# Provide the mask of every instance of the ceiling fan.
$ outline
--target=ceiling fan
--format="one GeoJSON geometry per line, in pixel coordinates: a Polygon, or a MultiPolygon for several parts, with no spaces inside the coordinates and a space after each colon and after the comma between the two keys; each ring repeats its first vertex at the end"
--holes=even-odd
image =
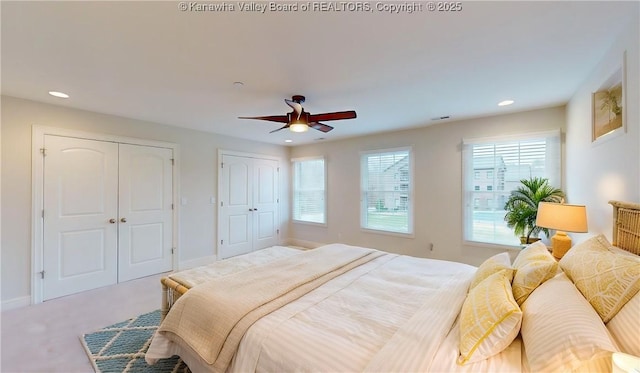
{"type": "Polygon", "coordinates": [[[249,117],[239,117],[239,119],[255,119],[283,123],[287,123],[282,127],[269,132],[273,133],[286,128],[293,132],[306,132],[310,127],[325,133],[331,131],[333,127],[319,122],[324,121],[330,121],[356,118],[356,111],[346,111],[316,114],[311,114],[303,110],[302,103],[306,101],[303,95],[294,95],[291,100],[285,99],[286,104],[291,107],[293,111],[284,115],[249,117]]]}

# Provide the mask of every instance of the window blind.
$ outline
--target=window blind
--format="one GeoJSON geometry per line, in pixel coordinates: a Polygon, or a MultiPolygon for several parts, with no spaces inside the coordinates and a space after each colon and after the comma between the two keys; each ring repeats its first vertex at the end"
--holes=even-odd
{"type": "Polygon", "coordinates": [[[412,164],[410,148],[403,148],[363,153],[361,157],[361,173],[362,177],[361,184],[362,195],[361,200],[361,227],[368,229],[401,233],[413,233],[412,218],[412,164]]]}
{"type": "Polygon", "coordinates": [[[325,212],[326,208],[325,197],[326,192],[325,163],[324,158],[314,158],[310,159],[293,159],[293,219],[299,221],[326,224],[326,216],[325,212]]]}
{"type": "Polygon", "coordinates": [[[520,180],[535,177],[547,178],[552,186],[560,187],[561,174],[560,131],[550,131],[548,132],[480,139],[463,140],[464,216],[463,228],[465,240],[469,241],[509,245],[517,245],[519,240],[514,234],[512,229],[507,227],[504,217],[506,213],[504,206],[512,190],[520,186],[520,180]]]}

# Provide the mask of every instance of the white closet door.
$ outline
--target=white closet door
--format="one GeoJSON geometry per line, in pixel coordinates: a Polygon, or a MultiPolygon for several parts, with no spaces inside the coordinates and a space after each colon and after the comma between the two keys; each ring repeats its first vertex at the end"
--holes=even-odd
{"type": "Polygon", "coordinates": [[[278,162],[274,160],[262,159],[254,159],[253,197],[254,219],[255,225],[253,250],[269,247],[278,244],[277,228],[278,194],[278,162]]]}
{"type": "Polygon", "coordinates": [[[118,218],[119,232],[119,253],[118,258],[119,268],[118,281],[124,281],[172,270],[172,149],[137,145],[119,144],[119,214],[118,218]]]}
{"type": "Polygon", "coordinates": [[[250,158],[227,155],[223,155],[222,160],[220,191],[221,210],[219,228],[219,238],[222,242],[219,254],[220,259],[247,253],[253,251],[253,212],[251,184],[252,176],[252,159],[250,158]]]}
{"type": "Polygon", "coordinates": [[[117,223],[118,167],[118,145],[114,143],[46,135],[44,140],[46,151],[44,162],[44,179],[43,266],[44,270],[43,299],[46,300],[98,287],[116,283],[117,279],[117,223]]]}

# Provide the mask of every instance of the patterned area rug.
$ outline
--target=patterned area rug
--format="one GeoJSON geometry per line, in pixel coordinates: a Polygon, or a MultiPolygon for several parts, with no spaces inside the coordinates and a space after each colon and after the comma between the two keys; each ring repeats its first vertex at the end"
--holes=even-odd
{"type": "Polygon", "coordinates": [[[107,327],[90,334],[82,335],[82,342],[97,373],[118,373],[122,372],[135,373],[186,373],[191,372],[183,361],[176,356],[158,361],[154,366],[148,366],[144,359],[145,354],[151,342],[152,337],[160,322],[160,311],[157,310],[107,327]]]}

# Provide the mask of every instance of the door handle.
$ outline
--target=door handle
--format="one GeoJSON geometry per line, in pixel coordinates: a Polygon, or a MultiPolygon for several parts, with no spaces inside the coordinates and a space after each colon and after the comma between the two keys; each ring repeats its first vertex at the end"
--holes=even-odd
{"type": "Polygon", "coordinates": [[[119,220],[123,223],[126,223],[127,221],[127,219],[123,217],[124,218],[122,218],[119,220]]]}
{"type": "Polygon", "coordinates": [[[110,220],[109,218],[109,223],[114,224],[116,223],[116,219],[112,218],[110,220]]]}
{"type": "Polygon", "coordinates": [[[255,210],[251,208],[249,210],[250,212],[255,210]]]}

